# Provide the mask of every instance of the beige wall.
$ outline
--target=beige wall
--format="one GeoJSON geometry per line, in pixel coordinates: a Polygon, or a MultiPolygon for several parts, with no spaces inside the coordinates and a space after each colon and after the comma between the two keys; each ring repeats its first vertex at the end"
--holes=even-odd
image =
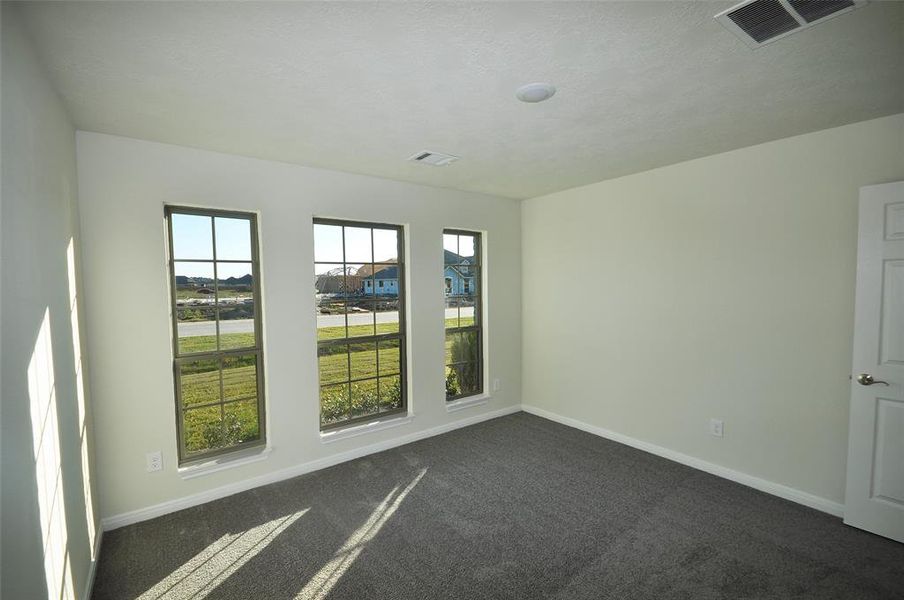
{"type": "Polygon", "coordinates": [[[78,133],[78,154],[89,349],[92,362],[101,510],[106,518],[225,486],[240,485],[304,464],[520,404],[520,207],[517,201],[91,133],[78,133]],[[188,480],[177,474],[171,335],[164,244],[163,203],[259,211],[268,425],[272,451],[266,460],[188,480]],[[319,433],[313,285],[313,216],[405,224],[409,254],[410,402],[415,417],[408,425],[332,443],[322,444],[319,433]],[[444,226],[486,231],[488,287],[488,366],[490,378],[500,378],[503,386],[484,404],[448,414],[444,396],[444,316],[442,234],[444,226]],[[163,450],[163,472],[145,472],[145,452],[163,450]],[[128,294],[123,296],[123,281],[128,281],[128,294]]]}
{"type": "Polygon", "coordinates": [[[859,186],[904,179],[904,114],[768,143],[528,200],[523,205],[523,343],[524,403],[836,502],[843,502],[852,340],[858,193],[859,186]],[[725,419],[724,439],[707,434],[710,417],[725,419]]]}
{"type": "Polygon", "coordinates": [[[78,232],[75,132],[58,97],[50,85],[25,34],[15,5],[2,3],[2,159],[2,305],[0,321],[2,332],[2,435],[2,467],[0,597],[12,599],[71,598],[84,598],[92,570],[96,527],[90,414],[86,390],[82,387],[83,353],[78,334],[81,324],[78,312],[78,232]]]}

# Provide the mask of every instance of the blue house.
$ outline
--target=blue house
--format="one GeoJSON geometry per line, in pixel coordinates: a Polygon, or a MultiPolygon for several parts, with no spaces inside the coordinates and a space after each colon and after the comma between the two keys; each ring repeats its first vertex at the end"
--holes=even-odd
{"type": "Polygon", "coordinates": [[[471,295],[476,293],[475,279],[476,271],[470,264],[471,260],[466,257],[462,257],[455,253],[445,249],[444,291],[446,296],[455,295],[471,295]]]}
{"type": "MultiPolygon", "coordinates": [[[[444,287],[445,295],[471,295],[476,293],[475,279],[476,271],[470,264],[470,259],[446,250],[445,254],[444,287]]],[[[399,296],[398,266],[390,266],[377,271],[372,279],[368,278],[363,279],[363,294],[370,296],[399,296]]]]}
{"type": "Polygon", "coordinates": [[[373,279],[368,278],[364,279],[363,291],[365,295],[390,296],[398,296],[399,292],[398,271],[398,266],[390,266],[376,272],[373,279]]]}

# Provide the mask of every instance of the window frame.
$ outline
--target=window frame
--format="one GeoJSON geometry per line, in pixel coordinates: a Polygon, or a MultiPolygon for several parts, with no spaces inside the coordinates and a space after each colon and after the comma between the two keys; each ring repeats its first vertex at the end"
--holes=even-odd
{"type": "MultiPolygon", "coordinates": [[[[473,325],[450,328],[445,327],[445,300],[444,304],[444,328],[443,343],[446,344],[446,336],[451,333],[476,332],[478,357],[477,364],[478,371],[477,376],[478,388],[474,391],[450,396],[446,395],[446,404],[469,398],[480,396],[486,393],[485,376],[484,327],[484,310],[483,301],[484,295],[483,232],[452,228],[444,228],[441,235],[469,236],[474,238],[474,262],[468,265],[476,268],[476,275],[473,279],[475,289],[474,300],[475,315],[473,325]]],[[[445,271],[448,266],[445,261],[445,248],[443,244],[443,269],[444,287],[446,278],[445,271]]],[[[449,367],[459,363],[446,364],[444,359],[444,372],[449,367]]],[[[465,294],[450,294],[454,296],[462,296],[465,294]]]]}
{"type": "MultiPolygon", "coordinates": [[[[345,254],[345,227],[393,230],[397,236],[396,266],[397,270],[397,290],[399,319],[398,332],[365,336],[348,337],[348,314],[346,305],[346,337],[319,340],[319,327],[315,326],[315,352],[317,363],[317,386],[318,426],[321,434],[408,414],[409,410],[408,400],[407,321],[407,289],[406,285],[407,273],[405,257],[405,225],[378,222],[322,217],[313,217],[311,226],[322,225],[343,227],[343,259],[341,263],[334,261],[316,261],[316,240],[312,262],[315,272],[318,264],[342,264],[344,270],[351,264],[358,264],[376,266],[390,263],[374,261],[373,250],[373,231],[371,231],[371,263],[347,262],[345,254]],[[324,386],[320,378],[320,347],[346,344],[346,347],[360,343],[376,343],[378,349],[376,353],[376,366],[377,380],[381,379],[379,365],[379,341],[398,340],[399,350],[399,374],[401,393],[401,404],[399,408],[379,412],[379,398],[377,413],[354,417],[324,425],[322,417],[321,391],[324,386]]],[[[370,295],[375,301],[377,294],[376,278],[373,271],[370,276],[364,279],[372,282],[370,295]]],[[[351,371],[349,367],[349,379],[344,383],[349,384],[356,381],[367,381],[367,379],[357,380],[351,378],[351,371]]],[[[351,359],[352,352],[347,349],[345,354],[351,359]]],[[[324,384],[329,387],[342,384],[324,384]]],[[[376,327],[376,313],[374,322],[376,327]]]]}
{"type": "MultiPolygon", "coordinates": [[[[213,458],[267,446],[267,430],[262,319],[263,305],[260,282],[259,236],[257,214],[253,212],[174,205],[164,205],[167,245],[167,261],[171,316],[175,414],[179,468],[203,462],[213,458]],[[180,369],[183,364],[203,360],[219,360],[231,356],[244,356],[254,354],[255,358],[256,387],[259,435],[257,439],[223,448],[191,453],[186,448],[183,424],[182,382],[180,369]],[[178,314],[175,263],[179,262],[213,263],[215,321],[218,349],[191,353],[179,353],[178,314]],[[255,343],[253,347],[219,349],[220,324],[217,262],[230,263],[251,263],[252,273],[252,292],[254,299],[254,325],[255,343]],[[174,255],[174,243],[172,219],[173,214],[211,217],[212,259],[176,259],[174,255]],[[217,260],[216,217],[248,220],[250,229],[251,261],[229,259],[217,260]]],[[[226,404],[235,403],[243,400],[223,401],[222,363],[221,366],[220,401],[209,406],[219,405],[222,409],[226,404]]]]}

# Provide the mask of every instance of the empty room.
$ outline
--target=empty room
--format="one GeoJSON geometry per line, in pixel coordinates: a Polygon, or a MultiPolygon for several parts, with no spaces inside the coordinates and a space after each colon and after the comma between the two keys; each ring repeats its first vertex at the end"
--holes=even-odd
{"type": "Polygon", "coordinates": [[[904,600],[904,1],[814,0],[679,1],[34,1],[2,2],[0,280],[0,596],[4,600],[765,599],[904,600]]]}

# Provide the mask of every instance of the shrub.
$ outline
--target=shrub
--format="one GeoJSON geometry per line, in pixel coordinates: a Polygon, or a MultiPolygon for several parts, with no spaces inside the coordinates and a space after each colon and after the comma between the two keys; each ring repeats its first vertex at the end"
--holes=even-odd
{"type": "Polygon", "coordinates": [[[179,317],[179,321],[198,321],[209,320],[210,316],[204,314],[201,310],[188,308],[181,311],[179,317]]]}
{"type": "Polygon", "coordinates": [[[478,339],[476,333],[467,332],[461,335],[455,335],[452,340],[451,351],[452,362],[456,363],[454,367],[448,367],[448,372],[446,378],[446,396],[450,397],[473,391],[478,388],[479,370],[479,356],[478,339]]]}
{"type": "Polygon", "coordinates": [[[239,443],[258,439],[260,432],[257,416],[257,408],[255,402],[248,403],[228,404],[223,422],[219,417],[219,406],[208,409],[189,410],[185,412],[184,423],[186,438],[186,448],[192,452],[231,446],[239,443]]]}
{"type": "Polygon", "coordinates": [[[449,367],[446,377],[446,394],[448,398],[460,394],[460,383],[459,385],[457,374],[454,368],[449,367]]]}
{"type": "Polygon", "coordinates": [[[321,419],[324,424],[328,424],[346,419],[350,416],[354,416],[376,412],[378,403],[381,410],[391,410],[401,407],[402,392],[400,379],[396,377],[380,378],[379,399],[375,380],[369,380],[351,383],[352,399],[350,404],[347,386],[342,385],[323,387],[320,391],[321,419]]]}
{"type": "Polygon", "coordinates": [[[388,379],[381,379],[380,397],[381,409],[388,410],[401,407],[402,398],[401,379],[398,377],[388,379]]]}
{"type": "Polygon", "coordinates": [[[323,423],[331,423],[345,418],[348,412],[348,389],[345,385],[332,387],[321,388],[320,393],[321,415],[321,419],[323,423]]]}

